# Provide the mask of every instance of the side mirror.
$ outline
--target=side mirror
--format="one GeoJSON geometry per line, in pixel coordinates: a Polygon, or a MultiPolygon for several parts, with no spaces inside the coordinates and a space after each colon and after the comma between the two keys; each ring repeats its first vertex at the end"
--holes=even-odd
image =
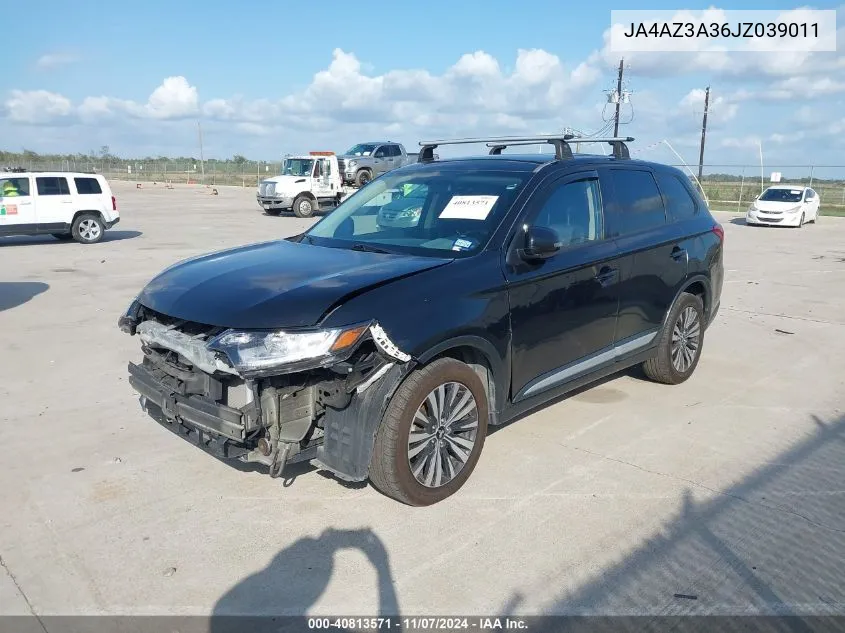
{"type": "Polygon", "coordinates": [[[558,233],[554,230],[550,228],[539,226],[530,226],[525,232],[524,243],[524,247],[516,251],[521,259],[529,261],[543,260],[552,257],[560,251],[562,245],[558,233]]]}

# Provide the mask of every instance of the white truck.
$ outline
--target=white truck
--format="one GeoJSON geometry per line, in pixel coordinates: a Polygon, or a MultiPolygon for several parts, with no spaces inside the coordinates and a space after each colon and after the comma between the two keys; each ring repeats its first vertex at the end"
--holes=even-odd
{"type": "Polygon", "coordinates": [[[284,158],[280,175],[262,180],[259,184],[257,194],[257,202],[268,215],[278,215],[284,210],[292,210],[297,217],[308,218],[318,211],[333,209],[354,190],[344,187],[337,157],[333,152],[313,151],[306,156],[289,156],[284,158]]]}
{"type": "Polygon", "coordinates": [[[77,172],[16,172],[0,174],[0,237],[14,235],[50,235],[60,240],[74,240],[83,244],[91,244],[101,241],[106,230],[114,226],[120,219],[116,199],[103,175],[77,172]]]}

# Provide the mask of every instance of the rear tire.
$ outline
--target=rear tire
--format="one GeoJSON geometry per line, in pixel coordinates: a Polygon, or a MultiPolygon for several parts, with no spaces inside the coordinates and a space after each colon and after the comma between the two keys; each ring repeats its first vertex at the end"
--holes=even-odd
{"type": "Polygon", "coordinates": [[[482,450],[487,430],[488,406],[484,385],[476,372],[466,364],[451,358],[441,358],[411,373],[399,387],[390,402],[376,435],[369,473],[370,482],[382,493],[403,503],[414,506],[426,506],[444,500],[462,487],[476,466],[482,450]],[[455,420],[450,419],[450,414],[459,414],[455,420]]]}
{"type": "Polygon", "coordinates": [[[294,200],[293,207],[293,211],[296,216],[300,218],[308,218],[312,217],[315,211],[316,202],[306,196],[301,195],[294,200]]]}
{"type": "Polygon", "coordinates": [[[642,367],[646,375],[652,380],[660,383],[676,385],[685,381],[691,376],[698,364],[704,339],[704,310],[700,297],[687,293],[682,293],[671,310],[659,339],[656,355],[643,363],[642,367]]]}
{"type": "Polygon", "coordinates": [[[105,230],[103,223],[98,214],[84,213],[78,216],[74,221],[72,227],[72,236],[75,241],[84,244],[93,244],[99,242],[103,237],[105,230]]]}

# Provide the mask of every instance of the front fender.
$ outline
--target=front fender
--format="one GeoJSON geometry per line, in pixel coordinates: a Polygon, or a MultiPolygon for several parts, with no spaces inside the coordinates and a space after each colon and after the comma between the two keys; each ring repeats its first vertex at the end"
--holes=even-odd
{"type": "Polygon", "coordinates": [[[393,364],[381,378],[363,391],[355,394],[347,407],[341,410],[327,407],[323,418],[324,428],[324,443],[318,448],[316,461],[341,479],[348,481],[364,481],[368,476],[375,436],[388,405],[396,390],[414,366],[414,362],[393,364]]]}

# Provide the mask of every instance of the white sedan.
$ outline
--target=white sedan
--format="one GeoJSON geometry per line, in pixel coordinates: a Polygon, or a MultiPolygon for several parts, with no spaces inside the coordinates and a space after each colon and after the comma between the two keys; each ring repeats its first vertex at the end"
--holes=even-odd
{"type": "Polygon", "coordinates": [[[779,185],[770,187],[754,200],[746,214],[746,225],[761,225],[801,227],[805,222],[816,222],[819,212],[820,203],[818,194],[811,188],[802,186],[779,185]]]}

